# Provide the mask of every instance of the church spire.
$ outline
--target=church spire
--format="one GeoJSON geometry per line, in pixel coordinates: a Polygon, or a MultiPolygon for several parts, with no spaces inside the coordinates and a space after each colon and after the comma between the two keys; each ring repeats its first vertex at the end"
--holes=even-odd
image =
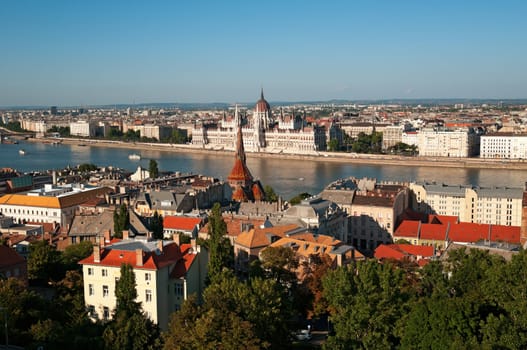
{"type": "Polygon", "coordinates": [[[264,96],[263,87],[261,87],[261,99],[264,100],[264,96]]]}
{"type": "Polygon", "coordinates": [[[246,156],[245,154],[243,140],[241,123],[238,119],[237,122],[237,129],[236,150],[236,158],[240,159],[243,163],[244,165],[246,161],[246,156]]]}

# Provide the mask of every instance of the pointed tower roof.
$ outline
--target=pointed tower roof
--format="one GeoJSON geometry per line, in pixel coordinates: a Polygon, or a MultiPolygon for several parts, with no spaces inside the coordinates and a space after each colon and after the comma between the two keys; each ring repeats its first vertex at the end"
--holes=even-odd
{"type": "Polygon", "coordinates": [[[263,91],[263,87],[261,90],[261,96],[260,98],[257,102],[255,108],[256,112],[263,112],[270,111],[271,109],[269,103],[265,100],[263,91]]]}
{"type": "Polygon", "coordinates": [[[239,181],[252,181],[253,178],[246,164],[246,155],[244,149],[242,131],[240,123],[238,126],[237,135],[235,156],[235,160],[234,165],[228,177],[228,182],[239,181]]]}

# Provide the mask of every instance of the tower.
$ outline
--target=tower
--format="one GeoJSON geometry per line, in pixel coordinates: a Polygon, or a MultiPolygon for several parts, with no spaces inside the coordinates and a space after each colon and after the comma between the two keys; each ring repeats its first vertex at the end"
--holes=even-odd
{"type": "Polygon", "coordinates": [[[255,181],[246,164],[246,156],[243,141],[243,137],[241,124],[240,122],[237,126],[235,157],[233,167],[227,178],[227,180],[232,189],[232,199],[236,201],[243,202],[258,200],[262,200],[264,197],[264,191],[259,181],[255,181]]]}

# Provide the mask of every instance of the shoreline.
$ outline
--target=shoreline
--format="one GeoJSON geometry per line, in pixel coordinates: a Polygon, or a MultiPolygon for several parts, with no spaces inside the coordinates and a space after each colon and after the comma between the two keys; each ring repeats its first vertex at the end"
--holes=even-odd
{"type": "MultiPolygon", "coordinates": [[[[289,160],[306,160],[322,162],[335,162],[355,164],[407,166],[432,167],[478,169],[486,168],[493,169],[527,170],[527,161],[502,159],[461,158],[405,156],[393,155],[366,154],[331,152],[317,152],[317,154],[307,155],[280,153],[260,153],[246,152],[247,157],[262,158],[269,158],[289,160]]],[[[175,144],[140,143],[131,143],[119,141],[61,138],[60,140],[62,144],[73,145],[83,145],[89,147],[98,147],[117,148],[135,150],[152,150],[182,153],[221,154],[226,156],[235,154],[233,150],[199,148],[191,145],[175,144]]],[[[31,142],[50,143],[58,141],[58,139],[46,138],[32,138],[25,140],[31,142]]]]}

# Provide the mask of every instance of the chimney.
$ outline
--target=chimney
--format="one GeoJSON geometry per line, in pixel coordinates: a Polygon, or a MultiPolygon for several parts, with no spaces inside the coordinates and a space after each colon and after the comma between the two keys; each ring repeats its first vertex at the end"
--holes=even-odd
{"type": "Polygon", "coordinates": [[[179,247],[180,245],[180,237],[179,232],[178,234],[177,232],[173,234],[173,240],[179,247]]]}
{"type": "Polygon", "coordinates": [[[163,252],[163,240],[158,240],[157,243],[157,249],[161,252],[163,252]]]}
{"type": "Polygon", "coordinates": [[[136,250],[136,265],[139,266],[143,266],[143,250],[139,248],[137,249],[136,250]]]}
{"type": "Polygon", "coordinates": [[[111,239],[110,230],[105,230],[104,233],[104,244],[102,245],[106,245],[105,244],[110,242],[111,239]]]}
{"type": "Polygon", "coordinates": [[[101,253],[99,245],[94,245],[93,248],[94,262],[99,263],[100,263],[101,253]]]}
{"type": "Polygon", "coordinates": [[[129,239],[129,231],[127,230],[123,230],[122,233],[122,239],[124,240],[129,239]]]}
{"type": "Polygon", "coordinates": [[[194,237],[192,240],[191,238],[191,243],[192,251],[194,254],[198,253],[198,247],[196,241],[196,240],[194,237]]]}
{"type": "Polygon", "coordinates": [[[57,183],[57,174],[56,170],[53,170],[52,175],[52,181],[53,185],[55,185],[56,187],[57,183]]]}

